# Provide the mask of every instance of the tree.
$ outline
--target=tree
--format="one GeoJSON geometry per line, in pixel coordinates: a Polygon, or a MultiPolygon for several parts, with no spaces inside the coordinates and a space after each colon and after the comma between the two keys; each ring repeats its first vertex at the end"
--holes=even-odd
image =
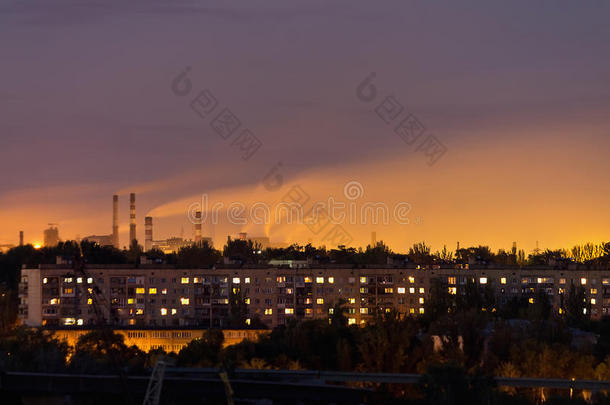
{"type": "Polygon", "coordinates": [[[84,335],[80,336],[74,348],[74,353],[70,360],[70,368],[81,373],[93,373],[116,372],[117,369],[128,369],[132,371],[138,370],[142,371],[146,362],[146,354],[135,346],[128,347],[124,342],[124,336],[119,334],[102,330],[94,330],[84,335]]]}
{"type": "Polygon", "coordinates": [[[210,268],[220,260],[221,256],[220,252],[209,245],[207,241],[203,241],[200,245],[193,245],[181,248],[177,255],[177,264],[179,267],[190,268],[210,268]]]}
{"type": "Polygon", "coordinates": [[[66,364],[66,359],[69,354],[69,349],[67,343],[61,342],[49,333],[42,330],[24,327],[18,327],[8,335],[4,335],[0,340],[0,369],[5,370],[43,372],[57,372],[64,371],[66,364]]]}
{"type": "Polygon", "coordinates": [[[207,329],[201,338],[192,340],[187,346],[180,350],[177,357],[177,363],[181,366],[216,367],[220,364],[222,351],[224,340],[224,335],[222,331],[218,329],[207,329]]]}

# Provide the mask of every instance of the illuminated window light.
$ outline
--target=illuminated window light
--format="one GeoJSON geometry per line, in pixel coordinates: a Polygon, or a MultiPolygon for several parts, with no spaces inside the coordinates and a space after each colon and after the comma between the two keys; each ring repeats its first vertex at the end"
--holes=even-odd
{"type": "Polygon", "coordinates": [[[77,323],[78,326],[82,326],[84,323],[83,319],[78,319],[76,323],[77,323]]]}
{"type": "Polygon", "coordinates": [[[385,288],[384,291],[386,294],[390,294],[393,293],[393,288],[389,287],[387,288],[385,288]]]}
{"type": "Polygon", "coordinates": [[[244,301],[246,305],[249,305],[250,303],[250,298],[245,298],[244,301]]]}
{"type": "Polygon", "coordinates": [[[356,302],[355,298],[350,298],[348,300],[350,305],[351,304],[355,304],[355,300],[356,302]]]}
{"type": "Polygon", "coordinates": [[[404,287],[399,287],[397,291],[398,291],[399,294],[405,294],[406,290],[404,287]]]}
{"type": "Polygon", "coordinates": [[[89,277],[87,279],[87,283],[90,284],[94,283],[93,282],[93,278],[89,277]]]}
{"type": "Polygon", "coordinates": [[[596,299],[595,298],[591,298],[590,302],[591,302],[592,305],[595,305],[596,303],[596,299]]]}
{"type": "Polygon", "coordinates": [[[271,308],[267,308],[264,310],[264,314],[267,315],[272,315],[273,313],[273,309],[271,308]]]}
{"type": "Polygon", "coordinates": [[[171,309],[171,314],[174,315],[177,313],[177,310],[174,308],[171,309]]]}
{"type": "Polygon", "coordinates": [[[360,308],[360,314],[368,314],[368,308],[360,308]]]}
{"type": "Polygon", "coordinates": [[[454,295],[458,294],[457,293],[457,291],[456,287],[449,287],[448,290],[449,294],[454,295]]]}
{"type": "Polygon", "coordinates": [[[409,310],[410,314],[414,314],[415,313],[415,309],[414,308],[410,308],[409,310]]]}
{"type": "Polygon", "coordinates": [[[240,280],[241,281],[239,277],[234,277],[232,280],[233,284],[240,284],[240,280]]]}
{"type": "Polygon", "coordinates": [[[422,304],[424,304],[424,298],[422,297],[419,298],[419,303],[422,304]]]}
{"type": "Polygon", "coordinates": [[[324,299],[322,298],[317,298],[316,300],[316,304],[320,305],[324,304],[324,299]]]}
{"type": "Polygon", "coordinates": [[[294,313],[294,309],[292,308],[285,308],[285,314],[292,314],[294,313]]]}
{"type": "Polygon", "coordinates": [[[415,288],[414,287],[410,287],[409,289],[409,293],[412,294],[416,293],[415,292],[415,288]]]}
{"type": "Polygon", "coordinates": [[[415,283],[415,278],[413,276],[409,276],[408,279],[409,283],[415,283]]]}
{"type": "Polygon", "coordinates": [[[149,288],[149,294],[152,295],[156,295],[157,293],[157,288],[156,288],[152,287],[154,288],[149,288]]]}
{"type": "Polygon", "coordinates": [[[503,284],[503,285],[507,284],[507,280],[506,277],[502,277],[500,280],[501,284],[503,284]]]}
{"type": "Polygon", "coordinates": [[[48,279],[46,277],[42,279],[43,283],[43,284],[47,284],[48,283],[48,279]]]}
{"type": "Polygon", "coordinates": [[[190,300],[188,299],[190,298],[181,297],[180,299],[181,305],[189,305],[190,300]]]}
{"type": "Polygon", "coordinates": [[[481,285],[482,284],[487,284],[487,277],[481,277],[479,281],[481,285]]]}
{"type": "Polygon", "coordinates": [[[311,283],[312,281],[312,277],[307,276],[305,277],[304,278],[304,282],[307,283],[311,283]]]}
{"type": "Polygon", "coordinates": [[[189,277],[182,277],[181,279],[181,283],[184,284],[188,284],[189,282],[189,277]]]}
{"type": "Polygon", "coordinates": [[[329,284],[333,284],[334,282],[334,277],[328,277],[328,279],[327,279],[329,284]]]}
{"type": "Polygon", "coordinates": [[[49,300],[49,304],[51,305],[55,305],[59,304],[60,301],[59,298],[53,298],[49,300]]]}
{"type": "Polygon", "coordinates": [[[160,311],[161,315],[163,316],[167,315],[167,311],[168,312],[166,308],[161,308],[160,311]]]}
{"type": "Polygon", "coordinates": [[[530,297],[528,300],[528,301],[530,304],[534,304],[534,298],[530,297]]]}
{"type": "Polygon", "coordinates": [[[167,288],[163,288],[161,291],[161,294],[166,295],[168,291],[167,288]]]}
{"type": "Polygon", "coordinates": [[[366,284],[367,280],[366,277],[360,277],[359,280],[361,284],[366,284]]]}
{"type": "Polygon", "coordinates": [[[81,284],[83,281],[82,277],[78,277],[77,279],[77,283],[81,284]]]}
{"type": "Polygon", "coordinates": [[[352,325],[356,324],[356,319],[354,318],[349,318],[348,321],[348,325],[352,325]]]}
{"type": "Polygon", "coordinates": [[[311,308],[306,308],[305,311],[306,314],[309,315],[313,314],[313,309],[311,308]]]}
{"type": "Polygon", "coordinates": [[[329,308],[328,310],[329,314],[332,314],[330,315],[334,314],[334,308],[329,308]]]}
{"type": "Polygon", "coordinates": [[[420,314],[424,314],[424,308],[419,308],[419,312],[420,314]]]}
{"type": "Polygon", "coordinates": [[[127,303],[129,304],[133,304],[135,303],[135,299],[133,298],[128,298],[127,303]]]}
{"type": "Polygon", "coordinates": [[[456,283],[456,277],[448,277],[448,284],[453,285],[457,284],[456,283]]]}
{"type": "Polygon", "coordinates": [[[319,284],[323,284],[324,282],[324,277],[316,277],[316,283],[319,284]]]}
{"type": "Polygon", "coordinates": [[[88,298],[87,300],[87,304],[90,305],[94,304],[93,303],[93,299],[92,298],[88,298]]]}
{"type": "Polygon", "coordinates": [[[137,288],[136,289],[136,294],[145,294],[145,288],[141,287],[137,288]]]}
{"type": "Polygon", "coordinates": [[[581,285],[585,285],[587,284],[587,280],[586,278],[582,278],[580,279],[581,285]]]}
{"type": "Polygon", "coordinates": [[[249,318],[248,317],[245,321],[246,325],[251,325],[251,319],[249,318]]]}
{"type": "Polygon", "coordinates": [[[250,277],[245,277],[244,282],[247,284],[251,283],[250,282],[250,277]]]}
{"type": "Polygon", "coordinates": [[[144,314],[144,310],[141,308],[137,308],[136,311],[136,315],[140,315],[144,314]]]}
{"type": "Polygon", "coordinates": [[[425,292],[425,288],[424,287],[420,287],[419,289],[419,293],[422,294],[426,293],[425,292]]]}

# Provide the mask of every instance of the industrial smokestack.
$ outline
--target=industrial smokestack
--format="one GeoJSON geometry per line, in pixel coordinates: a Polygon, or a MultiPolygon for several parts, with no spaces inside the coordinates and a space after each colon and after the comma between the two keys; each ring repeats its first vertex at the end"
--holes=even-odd
{"type": "Polygon", "coordinates": [[[194,236],[195,242],[198,246],[201,242],[202,238],[202,212],[198,210],[195,214],[194,236]]]}
{"type": "Polygon", "coordinates": [[[24,231],[20,231],[19,234],[19,246],[23,246],[24,242],[24,231]]]}
{"type": "Polygon", "coordinates": [[[152,249],[153,235],[153,218],[149,216],[145,217],[145,251],[148,251],[152,249]]]}
{"type": "Polygon", "coordinates": [[[119,240],[119,236],[118,203],[118,195],[113,195],[113,213],[112,236],[112,243],[114,247],[118,249],[120,248],[119,240]]]}
{"type": "Polygon", "coordinates": [[[377,244],[376,233],[374,230],[372,233],[371,231],[371,247],[375,248],[377,244]]]}
{"type": "Polygon", "coordinates": [[[136,236],[136,216],[135,197],[135,193],[131,193],[130,196],[130,241],[129,239],[130,246],[133,242],[133,241],[137,239],[136,236]]]}

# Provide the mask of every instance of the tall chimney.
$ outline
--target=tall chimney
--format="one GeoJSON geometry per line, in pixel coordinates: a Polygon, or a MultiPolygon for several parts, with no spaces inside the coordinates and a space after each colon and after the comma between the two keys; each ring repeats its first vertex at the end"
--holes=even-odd
{"type": "Polygon", "coordinates": [[[20,231],[19,234],[19,246],[23,246],[24,242],[24,231],[20,231]]]}
{"type": "Polygon", "coordinates": [[[199,245],[202,239],[202,212],[198,210],[195,214],[194,236],[195,242],[198,246],[199,245]]]}
{"type": "Polygon", "coordinates": [[[374,230],[372,233],[371,231],[371,246],[372,248],[376,247],[377,244],[376,233],[374,230]]]}
{"type": "Polygon", "coordinates": [[[120,248],[119,240],[119,236],[118,203],[118,195],[113,195],[113,213],[112,236],[112,243],[114,247],[118,249],[120,248]]]}
{"type": "Polygon", "coordinates": [[[146,216],[145,219],[145,251],[148,251],[152,249],[153,235],[153,218],[150,216],[146,216]]]}
{"type": "Polygon", "coordinates": [[[135,193],[131,193],[130,196],[130,233],[129,244],[131,245],[136,238],[136,218],[135,197],[135,193]]]}

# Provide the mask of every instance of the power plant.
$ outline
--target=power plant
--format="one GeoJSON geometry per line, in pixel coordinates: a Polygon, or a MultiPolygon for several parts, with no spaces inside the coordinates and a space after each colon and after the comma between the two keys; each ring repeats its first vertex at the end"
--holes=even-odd
{"type": "Polygon", "coordinates": [[[118,204],[118,195],[113,195],[113,216],[112,239],[112,243],[114,247],[118,249],[120,248],[119,239],[119,235],[118,204]]]}
{"type": "Polygon", "coordinates": [[[152,249],[153,243],[153,218],[150,216],[146,216],[145,219],[145,251],[148,251],[152,249]]]}
{"type": "Polygon", "coordinates": [[[130,245],[135,241],[133,240],[137,240],[136,231],[136,214],[135,197],[135,193],[131,193],[130,196],[130,230],[129,243],[130,245]]]}

